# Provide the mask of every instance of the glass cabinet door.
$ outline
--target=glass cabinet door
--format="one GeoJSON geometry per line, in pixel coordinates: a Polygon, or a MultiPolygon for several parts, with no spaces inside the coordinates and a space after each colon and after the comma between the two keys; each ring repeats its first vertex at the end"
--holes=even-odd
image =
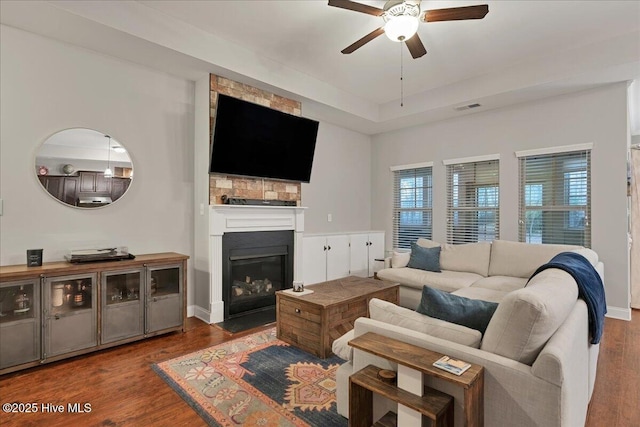
{"type": "Polygon", "coordinates": [[[147,267],[147,316],[146,333],[151,333],[182,325],[183,319],[182,285],[183,277],[182,264],[166,266],[151,266],[147,267]]]}
{"type": "Polygon", "coordinates": [[[41,356],[40,333],[40,278],[9,282],[0,284],[0,369],[38,360],[41,356]]]}
{"type": "Polygon", "coordinates": [[[91,274],[45,278],[44,287],[44,305],[45,327],[44,339],[45,347],[45,358],[91,347],[97,346],[97,314],[95,286],[97,274],[91,274]]]}
{"type": "Polygon", "coordinates": [[[101,328],[101,343],[108,343],[144,334],[144,303],[145,299],[144,274],[144,269],[133,269],[131,270],[102,273],[102,305],[101,328]]]}

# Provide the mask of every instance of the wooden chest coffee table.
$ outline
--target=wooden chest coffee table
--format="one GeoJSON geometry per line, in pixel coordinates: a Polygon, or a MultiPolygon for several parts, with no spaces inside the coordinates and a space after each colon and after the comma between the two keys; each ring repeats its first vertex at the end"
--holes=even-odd
{"type": "Polygon", "coordinates": [[[331,347],[334,340],[353,328],[355,320],[360,317],[369,317],[368,306],[371,298],[377,298],[398,304],[399,294],[399,284],[391,282],[369,278],[349,277],[307,286],[304,290],[313,290],[313,293],[301,295],[288,290],[276,292],[277,336],[281,340],[322,358],[328,357],[332,354],[331,347]]]}

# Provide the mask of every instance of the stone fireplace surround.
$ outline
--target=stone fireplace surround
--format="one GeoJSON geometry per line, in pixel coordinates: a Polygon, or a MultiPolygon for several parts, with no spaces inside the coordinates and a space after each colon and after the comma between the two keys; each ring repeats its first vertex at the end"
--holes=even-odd
{"type": "Polygon", "coordinates": [[[302,275],[304,219],[305,207],[275,206],[227,205],[209,205],[209,234],[210,256],[209,263],[210,279],[209,283],[210,289],[210,311],[207,319],[201,319],[211,323],[223,322],[224,318],[224,305],[222,293],[222,237],[224,233],[259,231],[291,230],[294,232],[293,277],[295,281],[302,280],[302,275]]]}

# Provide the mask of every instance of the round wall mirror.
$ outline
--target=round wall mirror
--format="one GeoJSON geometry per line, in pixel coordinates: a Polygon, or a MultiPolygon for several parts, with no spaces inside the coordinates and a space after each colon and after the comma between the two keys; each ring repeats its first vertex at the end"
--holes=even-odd
{"type": "Polygon", "coordinates": [[[133,176],[133,166],[130,156],[121,143],[108,134],[89,129],[75,128],[58,132],[49,137],[41,146],[36,154],[35,172],[40,183],[49,194],[62,203],[79,208],[94,208],[107,206],[121,198],[130,186],[133,176]]]}

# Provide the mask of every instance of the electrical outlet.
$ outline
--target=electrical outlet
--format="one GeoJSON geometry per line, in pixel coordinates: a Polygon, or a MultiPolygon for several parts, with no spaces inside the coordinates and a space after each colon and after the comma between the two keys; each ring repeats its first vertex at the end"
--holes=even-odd
{"type": "Polygon", "coordinates": [[[328,222],[332,222],[332,214],[329,213],[327,216],[327,220],[328,222]]]}

